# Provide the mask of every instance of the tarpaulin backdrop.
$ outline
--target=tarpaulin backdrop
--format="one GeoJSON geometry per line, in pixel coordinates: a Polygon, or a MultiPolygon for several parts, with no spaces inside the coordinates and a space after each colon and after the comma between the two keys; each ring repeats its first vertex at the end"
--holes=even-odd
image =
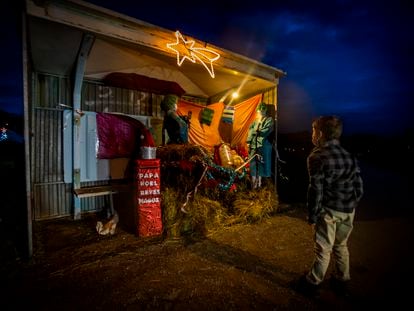
{"type": "Polygon", "coordinates": [[[189,142],[198,145],[202,146],[209,150],[213,150],[215,145],[219,145],[223,141],[232,145],[247,148],[246,141],[249,127],[256,117],[256,108],[261,101],[263,95],[259,94],[234,106],[234,117],[232,123],[227,123],[222,121],[222,115],[225,107],[224,103],[217,103],[208,105],[207,108],[215,110],[210,125],[200,123],[199,117],[201,112],[205,106],[199,105],[179,99],[177,113],[182,116],[187,116],[191,114],[189,134],[189,142]]]}

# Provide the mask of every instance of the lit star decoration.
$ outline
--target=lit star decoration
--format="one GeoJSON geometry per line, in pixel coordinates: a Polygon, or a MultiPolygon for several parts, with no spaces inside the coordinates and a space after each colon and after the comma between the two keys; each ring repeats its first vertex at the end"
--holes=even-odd
{"type": "Polygon", "coordinates": [[[215,76],[213,65],[213,62],[220,58],[219,54],[211,50],[206,48],[202,48],[194,47],[195,41],[193,40],[185,40],[181,33],[178,31],[175,32],[176,39],[176,43],[168,43],[167,47],[173,50],[177,55],[177,63],[180,67],[186,58],[194,64],[197,60],[206,68],[212,78],[216,77],[215,76]]]}

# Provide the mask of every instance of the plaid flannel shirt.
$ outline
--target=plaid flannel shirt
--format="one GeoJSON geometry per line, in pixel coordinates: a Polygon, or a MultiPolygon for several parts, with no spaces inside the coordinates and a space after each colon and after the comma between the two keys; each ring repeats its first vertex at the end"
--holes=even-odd
{"type": "Polygon", "coordinates": [[[363,194],[363,185],[358,164],[355,158],[341,146],[338,140],[332,140],[319,147],[314,148],[308,157],[307,163],[309,178],[309,184],[307,198],[307,204],[309,216],[308,222],[315,223],[319,213],[326,207],[338,211],[348,213],[352,212],[360,200],[363,194]]]}

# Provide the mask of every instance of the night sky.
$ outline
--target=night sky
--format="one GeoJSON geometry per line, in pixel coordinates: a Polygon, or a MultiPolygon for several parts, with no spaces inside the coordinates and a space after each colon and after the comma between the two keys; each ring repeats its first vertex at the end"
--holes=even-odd
{"type": "MultiPolygon", "coordinates": [[[[344,118],[344,133],[373,133],[388,134],[401,133],[413,128],[413,106],[414,92],[412,75],[414,71],[414,11],[410,8],[409,1],[276,1],[250,1],[246,3],[239,1],[188,1],[188,5],[176,5],[177,1],[149,1],[95,0],[90,2],[159,26],[188,35],[215,45],[252,58],[287,72],[287,76],[281,79],[279,87],[279,132],[292,132],[309,130],[312,118],[325,114],[334,114],[344,118]]],[[[2,78],[0,82],[0,101],[1,109],[16,113],[23,113],[22,92],[20,31],[14,1],[7,0],[1,4],[1,11],[4,16],[1,20],[2,60],[1,64],[2,78]]]]}

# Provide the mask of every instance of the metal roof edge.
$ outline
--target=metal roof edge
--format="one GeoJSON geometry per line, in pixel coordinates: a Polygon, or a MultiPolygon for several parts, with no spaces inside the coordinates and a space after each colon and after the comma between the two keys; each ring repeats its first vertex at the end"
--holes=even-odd
{"type": "MultiPolygon", "coordinates": [[[[174,58],[177,56],[166,48],[166,44],[171,42],[174,38],[174,31],[101,7],[81,0],[59,0],[45,1],[38,4],[41,1],[26,0],[26,13],[29,15],[68,25],[77,28],[102,36],[115,38],[120,40],[154,49],[163,54],[174,58]]],[[[223,69],[225,69],[255,76],[271,81],[275,80],[286,75],[286,72],[256,60],[200,40],[186,35],[185,37],[193,40],[199,44],[216,51],[222,56],[215,64],[223,69]]]]}

